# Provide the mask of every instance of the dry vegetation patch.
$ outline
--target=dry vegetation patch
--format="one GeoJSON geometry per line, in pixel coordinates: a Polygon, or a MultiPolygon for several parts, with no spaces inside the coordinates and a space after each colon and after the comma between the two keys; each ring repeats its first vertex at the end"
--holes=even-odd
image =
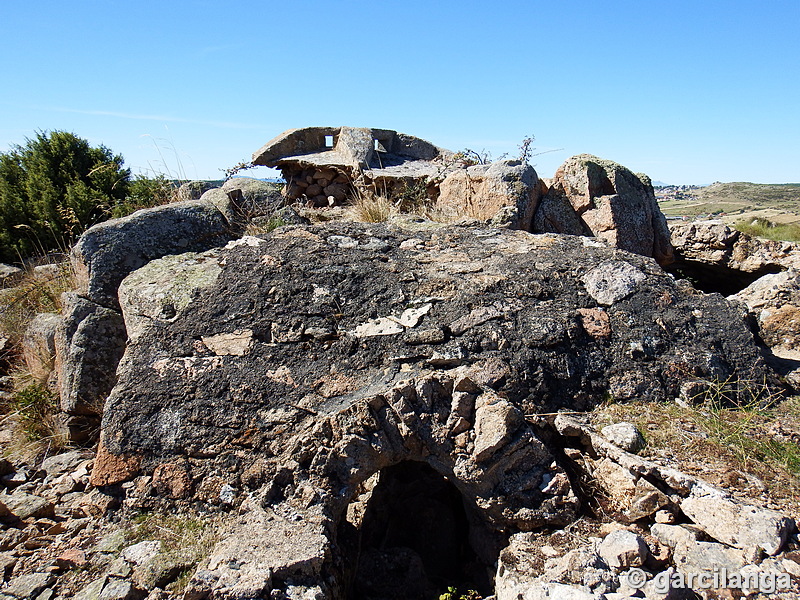
{"type": "Polygon", "coordinates": [[[743,220],[736,223],[735,227],[740,231],[754,237],[783,241],[800,241],[800,223],[777,223],[764,218],[759,217],[752,220],[743,220]]]}
{"type": "Polygon", "coordinates": [[[0,289],[0,335],[7,338],[12,346],[20,342],[28,325],[36,314],[50,312],[59,314],[62,308],[61,294],[76,287],[73,273],[68,261],[64,261],[45,273],[38,272],[34,266],[28,266],[21,280],[13,286],[0,289]]]}
{"type": "Polygon", "coordinates": [[[62,308],[62,293],[75,288],[74,274],[68,262],[64,261],[40,271],[33,264],[26,267],[25,274],[14,286],[0,289],[0,336],[3,346],[0,358],[6,373],[11,375],[13,386],[8,392],[0,396],[0,410],[3,424],[14,423],[18,434],[15,438],[24,445],[32,441],[36,447],[17,449],[25,452],[40,452],[39,446],[45,445],[48,451],[65,445],[65,441],[58,431],[55,415],[58,409],[57,398],[45,381],[38,380],[29,372],[23,359],[22,344],[26,330],[35,316],[40,313],[60,313],[62,308]]]}
{"type": "Polygon", "coordinates": [[[739,406],[726,405],[713,397],[697,404],[642,402],[607,404],[598,408],[592,415],[593,424],[598,428],[621,421],[633,422],[641,431],[647,443],[641,455],[667,464],[724,488],[747,501],[784,511],[796,518],[800,515],[800,397],[794,396],[767,407],[755,403],[739,406]]]}
{"type": "Polygon", "coordinates": [[[369,194],[363,193],[356,196],[350,209],[352,216],[355,221],[369,223],[378,223],[387,221],[391,215],[395,213],[396,209],[393,203],[386,196],[375,194],[369,194]]]}
{"type": "Polygon", "coordinates": [[[156,557],[153,570],[157,576],[165,577],[171,580],[165,589],[175,593],[183,591],[200,561],[209,555],[219,538],[217,523],[210,519],[197,517],[154,513],[143,513],[133,519],[124,534],[129,545],[144,541],[161,541],[160,551],[156,557]]]}

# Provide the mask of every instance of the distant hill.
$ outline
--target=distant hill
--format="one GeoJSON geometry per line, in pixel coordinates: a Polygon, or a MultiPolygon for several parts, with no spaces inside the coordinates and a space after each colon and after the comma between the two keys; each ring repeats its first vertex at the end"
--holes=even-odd
{"type": "Polygon", "coordinates": [[[774,184],[757,184],[745,182],[733,182],[731,183],[715,183],[700,190],[699,198],[708,202],[730,202],[734,201],[774,208],[783,208],[793,211],[800,211],[800,183],[774,184]]]}
{"type": "Polygon", "coordinates": [[[708,217],[721,218],[730,224],[759,217],[778,223],[800,223],[800,183],[776,184],[756,184],[747,182],[717,183],[697,188],[678,196],[658,198],[662,212],[669,217],[708,217]]]}

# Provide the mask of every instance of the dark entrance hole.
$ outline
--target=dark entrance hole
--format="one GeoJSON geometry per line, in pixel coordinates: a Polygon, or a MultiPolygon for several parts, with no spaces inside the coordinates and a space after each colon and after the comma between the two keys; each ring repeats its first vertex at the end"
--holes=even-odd
{"type": "Polygon", "coordinates": [[[340,540],[350,547],[349,570],[350,574],[345,597],[356,600],[380,600],[397,599],[418,600],[436,599],[452,585],[463,591],[473,589],[485,596],[493,592],[493,569],[499,550],[504,544],[479,517],[476,510],[462,496],[453,484],[425,463],[406,461],[379,471],[377,481],[366,482],[374,487],[355,500],[348,510],[348,519],[340,527],[340,540]]]}
{"type": "Polygon", "coordinates": [[[763,269],[757,272],[749,273],[733,269],[692,261],[680,260],[666,267],[665,271],[680,279],[686,279],[696,288],[706,293],[719,293],[725,296],[735,294],[742,290],[758,279],[767,274],[781,272],[780,267],[769,268],[763,269]]]}

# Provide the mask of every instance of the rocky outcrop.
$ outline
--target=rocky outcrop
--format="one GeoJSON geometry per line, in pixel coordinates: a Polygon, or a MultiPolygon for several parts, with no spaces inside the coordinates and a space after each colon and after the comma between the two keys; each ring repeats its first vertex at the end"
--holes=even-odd
{"type": "Polygon", "coordinates": [[[689,278],[704,291],[716,291],[728,295],[728,299],[741,305],[749,314],[761,340],[769,349],[768,356],[772,365],[796,390],[800,388],[800,277],[798,269],[799,244],[753,238],[718,221],[677,222],[671,226],[678,261],[672,266],[676,274],[689,278]]]}
{"type": "Polygon", "coordinates": [[[178,201],[196,200],[201,198],[203,194],[211,189],[213,189],[218,186],[213,181],[196,180],[198,181],[188,181],[180,185],[176,194],[178,201]]]}
{"type": "Polygon", "coordinates": [[[570,448],[568,455],[584,479],[608,493],[607,498],[618,499],[621,471],[631,480],[645,481],[653,490],[658,489],[671,515],[679,515],[686,520],[680,524],[670,524],[652,513],[640,514],[635,525],[607,522],[584,537],[584,543],[564,546],[563,532],[533,534],[518,533],[511,536],[508,545],[500,554],[494,590],[498,599],[578,598],[583,600],[636,597],[656,598],[671,597],[714,598],[749,593],[757,589],[777,591],[785,598],[798,598],[798,590],[792,576],[799,570],[795,552],[780,553],[785,550],[788,537],[795,529],[795,522],[780,513],[735,501],[726,493],[696,478],[662,464],[642,459],[619,449],[580,420],[561,414],[552,423],[558,431],[572,441],[579,441],[578,448],[570,448]],[[603,471],[593,468],[599,459],[611,466],[603,471]]]}
{"type": "MultiPolygon", "coordinates": [[[[291,582],[340,598],[350,586],[390,585],[386,564],[409,570],[422,563],[438,573],[476,563],[469,571],[482,581],[509,533],[570,522],[579,504],[567,474],[538,434],[535,415],[563,408],[585,410],[603,398],[673,398],[685,380],[770,377],[744,323],[721,297],[699,295],[665,275],[651,259],[611,248],[587,238],[444,226],[404,219],[390,225],[331,224],[323,226],[282,228],[263,238],[246,237],[217,249],[156,260],[130,275],[120,288],[120,300],[130,339],[103,417],[102,446],[94,467],[107,487],[131,479],[147,500],[238,506],[248,497],[259,498],[246,512],[278,534],[285,520],[305,524],[317,558],[310,562],[304,549],[281,550],[275,539],[246,519],[229,531],[227,545],[191,581],[196,593],[232,594],[260,586],[285,591],[291,582]],[[391,559],[384,548],[366,543],[359,553],[349,544],[356,532],[365,540],[384,538],[388,531],[414,532],[416,520],[378,511],[371,497],[400,497],[406,481],[429,480],[419,493],[441,489],[442,514],[431,521],[431,528],[461,521],[465,538],[453,546],[469,549],[455,567],[423,558],[425,552],[408,537],[394,537],[391,559]],[[235,539],[263,546],[254,576],[219,571],[236,551],[235,539]],[[376,568],[359,576],[356,566],[362,558],[376,568]]],[[[656,491],[634,481],[633,490],[653,499],[634,503],[640,512],[663,504],[656,491]]],[[[451,539],[435,528],[426,537],[451,539]]]]}
{"type": "Polygon", "coordinates": [[[761,338],[776,352],[800,352],[800,271],[793,268],[782,272],[763,276],[741,291],[728,299],[744,304],[757,321],[761,338]]]}
{"type": "Polygon", "coordinates": [[[448,218],[455,219],[465,215],[486,221],[496,218],[502,213],[507,225],[514,229],[531,230],[533,217],[539,201],[540,189],[538,177],[533,167],[520,161],[505,160],[483,165],[476,165],[453,171],[439,184],[440,192],[433,207],[448,218]]]}
{"type": "Polygon", "coordinates": [[[79,289],[65,296],[63,315],[55,336],[56,365],[65,432],[71,440],[85,442],[96,429],[105,399],[116,380],[115,371],[128,337],[119,310],[117,288],[125,276],[156,258],[188,251],[200,251],[223,244],[238,234],[242,225],[236,219],[236,204],[226,196],[221,198],[180,202],[138,211],[129,216],[100,223],[87,230],[73,249],[71,257],[79,289]]]}
{"type": "Polygon", "coordinates": [[[546,482],[547,494],[568,487],[573,480],[610,490],[617,483],[607,475],[619,469],[658,488],[668,501],[667,510],[645,514],[632,524],[582,518],[564,527],[543,528],[533,532],[507,531],[493,537],[474,520],[459,521],[453,508],[461,505],[463,497],[429,466],[407,461],[388,467],[366,481],[349,507],[344,524],[332,532],[325,504],[309,493],[309,483],[293,479],[287,470],[271,474],[261,462],[241,475],[243,485],[260,477],[273,481],[267,494],[256,494],[222,483],[222,472],[215,486],[201,489],[204,505],[199,513],[184,507],[158,516],[141,512],[155,489],[174,489],[187,469],[179,460],[153,474],[104,493],[92,488],[88,475],[93,456],[90,451],[71,451],[29,464],[3,462],[0,498],[0,577],[3,597],[55,600],[105,598],[348,598],[352,597],[423,598],[442,592],[451,564],[467,563],[457,583],[503,598],[601,598],[652,597],[695,591],[702,599],[759,588],[776,591],[781,598],[798,598],[796,579],[800,572],[797,544],[789,539],[795,524],[783,514],[737,501],[722,491],[663,462],[654,462],[625,452],[578,418],[564,414],[537,417],[537,430],[549,436],[562,435],[568,443],[548,443],[571,476],[562,471],[546,482]],[[462,553],[459,546],[471,543],[485,552],[484,558],[462,553]],[[298,504],[284,498],[297,485],[305,501],[298,504]],[[352,527],[357,526],[361,554],[352,554],[352,527]],[[613,469],[591,473],[599,459],[613,465],[613,469]],[[722,589],[713,589],[713,573],[719,574],[722,589]],[[444,574],[432,588],[425,582],[444,574]],[[390,528],[375,527],[389,517],[390,528]],[[282,500],[274,495],[279,486],[285,492],[282,500]],[[674,517],[669,523],[660,516],[667,512],[674,517]],[[347,569],[355,555],[359,566],[347,569]],[[484,582],[479,575],[493,570],[484,582]],[[696,577],[708,572],[707,581],[696,577]]]}
{"type": "Polygon", "coordinates": [[[800,268],[800,247],[797,243],[756,238],[740,232],[718,220],[671,222],[670,227],[676,258],[673,269],[676,274],[690,278],[699,288],[709,292],[718,292],[727,295],[735,294],[764,275],[800,268]]]}
{"type": "MultiPolygon", "coordinates": [[[[606,598],[678,596],[668,577],[721,566],[737,573],[797,574],[795,523],[786,514],[749,505],[645,452],[645,439],[632,423],[615,423],[597,432],[576,415],[602,402],[698,397],[723,381],[729,399],[756,380],[768,397],[777,387],[740,307],[671,278],[649,256],[668,262],[647,179],[593,156],[571,158],[548,188],[529,166],[510,161],[463,168],[427,142],[385,130],[321,129],[284,135],[260,155],[263,161],[282,161],[312,204],[345,202],[352,185],[415,187],[453,219],[466,211],[474,218],[446,226],[408,215],[377,226],[342,223],[281,227],[266,236],[236,238],[246,219],[291,214],[272,186],[251,179],[232,180],[192,201],[143,212],[89,231],[73,253],[84,287],[64,297],[64,315],[38,318],[27,337],[31,364],[46,371],[54,347],[66,428],[75,442],[104,416],[97,453],[72,452],[23,465],[0,459],[0,598],[182,598],[189,600],[244,598],[437,598],[447,582],[501,598],[606,598]],[[165,517],[144,537],[140,519],[155,510],[165,517]],[[525,233],[532,224],[574,234],[525,233]],[[137,513],[135,533],[115,528],[137,513]],[[589,524],[592,514],[614,522],[589,524]],[[210,521],[213,535],[197,540],[210,521]]],[[[774,320],[776,337],[791,329],[796,288],[793,272],[741,295],[760,318],[764,338],[774,320]]]]}
{"type": "Polygon", "coordinates": [[[574,235],[593,235],[613,246],[654,258],[662,265],[671,264],[673,257],[670,236],[665,219],[656,202],[651,182],[645,175],[635,174],[615,162],[584,154],[572,157],[559,167],[541,204],[534,223],[534,231],[563,233],[574,235]]]}
{"type": "Polygon", "coordinates": [[[271,215],[280,209],[285,204],[285,198],[281,195],[279,186],[273,183],[245,177],[233,177],[224,182],[220,189],[231,201],[240,219],[251,219],[271,215]]]}
{"type": "Polygon", "coordinates": [[[789,268],[800,268],[800,247],[797,243],[756,238],[742,233],[718,220],[676,222],[671,224],[670,228],[672,241],[677,257],[682,261],[696,262],[746,273],[763,274],[785,270],[789,268]]]}
{"type": "MultiPolygon", "coordinates": [[[[81,237],[72,252],[72,263],[77,277],[78,293],[96,304],[113,309],[119,309],[116,293],[119,284],[126,275],[155,258],[190,251],[200,251],[223,244],[235,234],[236,227],[217,206],[209,202],[198,200],[174,203],[138,211],[127,217],[106,221],[90,228],[81,237]]],[[[222,210],[230,210],[226,203],[222,210]]]]}
{"type": "Polygon", "coordinates": [[[648,510],[637,513],[630,518],[631,522],[644,518],[653,517],[658,510],[686,516],[699,529],[718,542],[744,551],[743,556],[759,556],[762,551],[773,556],[782,549],[795,526],[792,520],[773,510],[757,508],[734,499],[725,491],[711,486],[702,480],[655,462],[647,460],[626,452],[579,420],[562,414],[554,418],[554,426],[564,437],[579,439],[585,451],[575,466],[584,471],[617,503],[629,496],[633,505],[649,506],[648,510]],[[626,478],[638,487],[640,483],[646,484],[639,490],[619,484],[626,478]],[[608,465],[602,472],[598,471],[598,464],[608,465]]]}
{"type": "Polygon", "coordinates": [[[462,154],[454,154],[418,138],[383,129],[314,127],[287,131],[273,139],[253,155],[253,164],[280,168],[286,183],[283,193],[289,202],[301,200],[314,207],[327,207],[377,195],[386,197],[402,209],[432,208],[446,219],[475,218],[500,226],[542,233],[548,232],[594,236],[613,246],[654,258],[663,266],[672,262],[672,251],[665,219],[657,205],[650,180],[644,175],[636,175],[617,163],[588,155],[578,155],[567,160],[558,170],[548,189],[529,164],[513,160],[502,160],[487,164],[474,164],[462,154]]]}
{"type": "Polygon", "coordinates": [[[788,270],[763,276],[728,299],[744,306],[751,316],[761,340],[769,347],[773,366],[795,390],[800,390],[800,272],[793,267],[788,270]]]}

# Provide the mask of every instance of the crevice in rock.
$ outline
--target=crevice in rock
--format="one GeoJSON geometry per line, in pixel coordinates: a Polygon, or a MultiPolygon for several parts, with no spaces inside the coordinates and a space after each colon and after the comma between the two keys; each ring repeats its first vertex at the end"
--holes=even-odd
{"type": "Polygon", "coordinates": [[[772,273],[777,273],[785,270],[775,265],[768,266],[755,272],[747,272],[701,262],[682,259],[663,269],[678,279],[688,280],[695,288],[707,293],[719,293],[725,296],[736,294],[763,276],[772,273]]]}
{"type": "Polygon", "coordinates": [[[423,462],[405,461],[383,469],[364,483],[348,509],[339,526],[338,540],[346,555],[344,597],[357,600],[436,598],[450,586],[457,586],[461,589],[474,589],[485,596],[492,593],[494,568],[500,550],[507,542],[506,538],[484,522],[471,502],[461,494],[453,483],[423,462]]]}
{"type": "Polygon", "coordinates": [[[573,491],[578,498],[579,504],[576,519],[586,518],[602,520],[604,516],[608,516],[603,505],[602,499],[605,493],[598,488],[592,477],[578,462],[578,457],[585,456],[595,459],[599,458],[589,443],[579,438],[561,435],[550,420],[542,419],[528,420],[537,437],[541,440],[552,454],[556,462],[566,473],[573,491]]]}

